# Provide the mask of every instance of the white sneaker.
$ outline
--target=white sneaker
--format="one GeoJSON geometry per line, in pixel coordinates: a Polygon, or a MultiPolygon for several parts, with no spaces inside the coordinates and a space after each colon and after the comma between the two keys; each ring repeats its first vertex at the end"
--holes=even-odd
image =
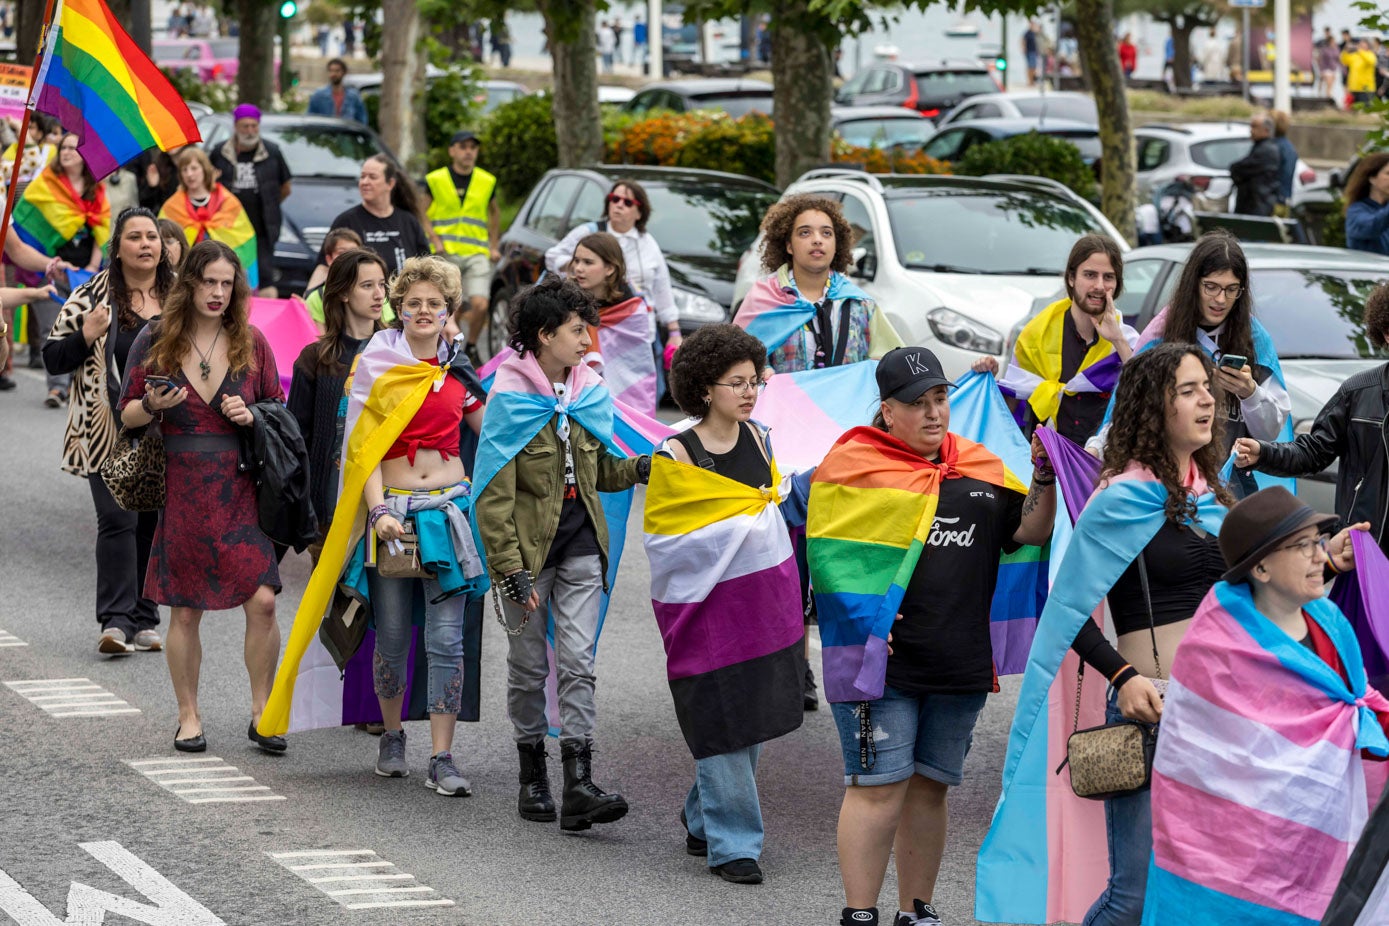
{"type": "Polygon", "coordinates": [[[147,652],[151,651],[156,652],[161,651],[163,647],[163,642],[158,632],[152,629],[146,629],[136,632],[132,646],[136,651],[147,652]]]}
{"type": "Polygon", "coordinates": [[[104,630],[99,638],[98,651],[103,654],[114,656],[128,655],[134,652],[134,648],[128,644],[125,632],[118,628],[112,627],[104,630]]]}

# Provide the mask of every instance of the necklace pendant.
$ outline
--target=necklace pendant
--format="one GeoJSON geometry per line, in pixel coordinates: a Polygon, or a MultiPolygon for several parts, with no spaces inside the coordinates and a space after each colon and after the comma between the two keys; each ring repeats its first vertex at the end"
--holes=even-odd
{"type": "Polygon", "coordinates": [[[205,361],[200,361],[199,366],[201,374],[201,379],[205,381],[209,379],[211,368],[210,363],[204,360],[205,361]]]}

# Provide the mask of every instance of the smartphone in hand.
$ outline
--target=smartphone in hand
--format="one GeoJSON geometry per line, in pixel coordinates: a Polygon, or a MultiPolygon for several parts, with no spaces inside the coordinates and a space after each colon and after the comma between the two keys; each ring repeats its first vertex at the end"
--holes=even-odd
{"type": "Polygon", "coordinates": [[[160,375],[148,374],[145,379],[146,383],[153,386],[158,390],[164,393],[170,392],[177,388],[177,385],[171,377],[164,376],[160,375]]]}
{"type": "Polygon", "coordinates": [[[1242,355],[1232,354],[1224,354],[1219,361],[1219,367],[1237,370],[1242,369],[1248,362],[1248,358],[1242,355]]]}

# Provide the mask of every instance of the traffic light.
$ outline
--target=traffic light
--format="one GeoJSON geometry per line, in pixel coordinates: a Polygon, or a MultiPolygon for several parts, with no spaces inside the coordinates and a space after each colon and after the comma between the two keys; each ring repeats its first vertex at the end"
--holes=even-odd
{"type": "Polygon", "coordinates": [[[283,20],[293,20],[297,14],[298,8],[297,0],[282,0],[278,9],[279,17],[283,20]]]}
{"type": "MultiPolygon", "coordinates": [[[[1000,54],[995,60],[994,64],[997,71],[1001,73],[1006,71],[1008,66],[1006,57],[1000,54]]],[[[287,3],[288,6],[293,4],[287,3]]]]}

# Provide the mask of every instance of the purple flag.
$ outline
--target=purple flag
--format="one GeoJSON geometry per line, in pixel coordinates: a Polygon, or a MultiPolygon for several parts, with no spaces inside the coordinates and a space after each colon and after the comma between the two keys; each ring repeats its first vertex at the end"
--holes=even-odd
{"type": "Polygon", "coordinates": [[[1073,442],[1046,426],[1039,426],[1035,433],[1041,441],[1058,479],[1072,524],[1076,522],[1098,483],[1102,463],[1073,442]]]}

